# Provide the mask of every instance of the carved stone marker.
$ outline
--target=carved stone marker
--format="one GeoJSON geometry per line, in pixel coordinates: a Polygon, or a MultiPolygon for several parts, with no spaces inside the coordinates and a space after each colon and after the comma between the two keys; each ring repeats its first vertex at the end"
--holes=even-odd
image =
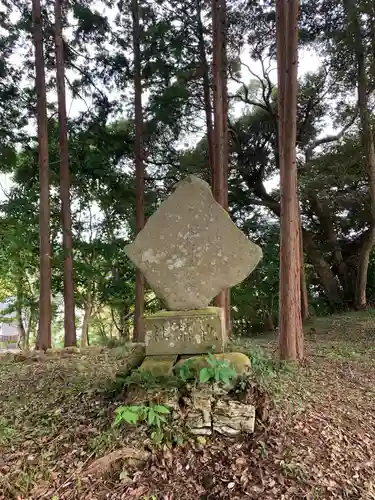
{"type": "Polygon", "coordinates": [[[126,247],[127,255],[142,272],[157,296],[164,300],[168,310],[182,310],[201,309],[207,307],[215,296],[224,289],[230,288],[244,280],[255,268],[262,256],[261,248],[250,241],[234,224],[227,213],[214,199],[208,184],[195,176],[191,175],[176,185],[175,191],[161,204],[159,208],[149,219],[144,228],[137,236],[134,242],[126,247]]]}
{"type": "Polygon", "coordinates": [[[224,312],[221,308],[209,307],[202,310],[197,310],[177,312],[171,311],[162,311],[144,318],[146,350],[146,355],[179,354],[198,354],[210,352],[223,352],[226,345],[226,337],[224,312]]]}
{"type": "Polygon", "coordinates": [[[146,350],[146,358],[140,369],[157,374],[170,374],[179,355],[189,355],[224,352],[227,340],[225,326],[224,312],[221,308],[208,307],[211,301],[218,293],[239,283],[252,272],[262,257],[262,251],[241,232],[231,220],[228,214],[214,199],[208,184],[195,176],[190,175],[178,184],[173,192],[150,218],[144,228],[137,236],[134,242],[126,247],[127,255],[142,272],[157,296],[163,299],[169,311],[162,311],[144,318],[146,350]]]}

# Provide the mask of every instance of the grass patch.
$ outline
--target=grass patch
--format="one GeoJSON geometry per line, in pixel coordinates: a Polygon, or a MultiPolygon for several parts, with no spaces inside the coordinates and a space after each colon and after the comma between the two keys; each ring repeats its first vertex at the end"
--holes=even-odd
{"type": "Polygon", "coordinates": [[[5,418],[1,417],[0,418],[0,446],[10,445],[16,438],[17,434],[16,429],[13,428],[10,423],[5,418]]]}

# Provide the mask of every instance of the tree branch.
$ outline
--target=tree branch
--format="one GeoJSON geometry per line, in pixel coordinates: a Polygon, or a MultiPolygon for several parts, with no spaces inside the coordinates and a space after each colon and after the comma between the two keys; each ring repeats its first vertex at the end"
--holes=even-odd
{"type": "Polygon", "coordinates": [[[351,120],[336,134],[327,136],[323,138],[317,140],[307,149],[305,154],[306,162],[310,160],[313,152],[317,147],[328,143],[333,142],[341,138],[345,133],[355,122],[357,118],[358,114],[358,105],[356,111],[351,120]]]}

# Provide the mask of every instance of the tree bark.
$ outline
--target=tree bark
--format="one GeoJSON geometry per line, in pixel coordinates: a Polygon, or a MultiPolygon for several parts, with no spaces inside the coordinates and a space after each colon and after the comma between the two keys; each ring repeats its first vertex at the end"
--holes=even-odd
{"type": "Polygon", "coordinates": [[[302,321],[305,321],[310,317],[309,310],[308,292],[307,285],[304,263],[303,237],[302,236],[302,226],[300,226],[300,247],[301,265],[300,278],[301,300],[301,311],[302,321]]]}
{"type": "Polygon", "coordinates": [[[349,29],[354,39],[354,49],[357,66],[357,80],[358,102],[360,117],[362,141],[364,146],[368,179],[370,200],[369,208],[370,214],[370,225],[368,233],[362,245],[360,252],[355,289],[355,304],[356,308],[361,309],[367,306],[366,290],[367,284],[368,267],[371,252],[375,244],[375,154],[374,137],[371,122],[368,98],[368,82],[366,64],[366,57],[360,18],[360,14],[357,9],[356,4],[354,0],[345,0],[344,3],[347,10],[349,29]]]}
{"type": "Polygon", "coordinates": [[[64,50],[62,32],[62,16],[63,0],[55,0],[55,39],[56,61],[56,75],[58,102],[59,136],[60,168],[60,186],[61,214],[63,237],[64,265],[64,327],[65,331],[64,342],[65,347],[76,345],[75,310],[74,283],[73,258],[72,229],[70,197],[70,178],[69,163],[68,140],[68,129],[66,107],[65,82],[65,71],[64,50]]]}
{"type": "Polygon", "coordinates": [[[46,349],[51,347],[51,320],[52,316],[51,299],[51,255],[50,230],[49,181],[48,133],[47,108],[43,40],[40,0],[32,0],[33,39],[35,54],[36,89],[37,97],[38,151],[40,193],[39,214],[40,252],[40,278],[39,301],[39,322],[40,334],[38,340],[38,349],[46,349]]]}
{"type": "Polygon", "coordinates": [[[278,77],[278,109],[279,131],[281,215],[280,226],[280,305],[279,309],[280,357],[285,360],[303,359],[303,338],[301,312],[300,277],[301,271],[300,246],[300,227],[297,182],[296,151],[297,72],[298,46],[298,22],[299,4],[298,0],[276,0],[276,9],[278,77]]]}
{"type": "Polygon", "coordinates": [[[22,316],[22,310],[19,304],[17,302],[16,309],[16,316],[17,324],[19,335],[19,339],[17,344],[20,349],[25,349],[26,343],[26,332],[23,321],[22,316]]]}
{"type": "Polygon", "coordinates": [[[88,343],[88,339],[89,327],[91,317],[92,309],[92,302],[91,283],[89,283],[88,286],[88,291],[85,302],[84,309],[84,316],[82,324],[81,333],[81,341],[80,346],[83,347],[87,347],[88,343]]]}
{"type": "Polygon", "coordinates": [[[199,54],[203,77],[203,85],[204,105],[206,122],[208,149],[208,158],[210,177],[212,189],[214,193],[214,146],[213,129],[212,110],[210,84],[209,65],[208,66],[206,51],[204,37],[204,30],[201,15],[201,0],[197,0],[197,30],[199,49],[199,54]]]}
{"type": "Polygon", "coordinates": [[[341,249],[334,226],[334,222],[330,212],[329,208],[321,203],[316,193],[310,192],[308,198],[312,208],[318,218],[326,239],[332,250],[332,260],[333,264],[337,269],[337,273],[342,287],[345,291],[348,286],[348,269],[343,257],[341,249]]]}
{"type": "MultiPolygon", "coordinates": [[[[143,126],[142,95],[141,62],[140,33],[139,10],[138,0],[132,0],[133,36],[134,66],[134,79],[135,99],[134,103],[135,117],[135,168],[136,190],[136,230],[137,234],[143,229],[145,221],[144,208],[144,178],[145,174],[144,161],[143,126]]],[[[144,278],[140,270],[136,270],[136,293],[133,340],[136,342],[144,342],[144,326],[143,322],[144,306],[144,289],[145,285],[144,278]]]]}
{"type": "MultiPolygon", "coordinates": [[[[212,21],[213,43],[213,69],[214,123],[214,149],[213,188],[215,200],[219,203],[226,209],[228,208],[228,130],[227,81],[226,46],[226,7],[225,0],[212,0],[212,21]]],[[[231,324],[230,317],[228,291],[224,290],[215,298],[215,305],[224,309],[227,332],[229,333],[231,324]]]]}

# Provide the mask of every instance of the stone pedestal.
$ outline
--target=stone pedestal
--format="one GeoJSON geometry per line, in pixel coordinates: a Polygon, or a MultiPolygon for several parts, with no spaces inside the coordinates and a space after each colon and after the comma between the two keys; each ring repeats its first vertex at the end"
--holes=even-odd
{"type": "Polygon", "coordinates": [[[224,352],[227,341],[225,325],[224,311],[220,308],[212,307],[208,307],[204,309],[185,311],[161,311],[144,318],[146,352],[146,356],[203,354],[209,352],[216,353],[220,353],[224,352]]]}

